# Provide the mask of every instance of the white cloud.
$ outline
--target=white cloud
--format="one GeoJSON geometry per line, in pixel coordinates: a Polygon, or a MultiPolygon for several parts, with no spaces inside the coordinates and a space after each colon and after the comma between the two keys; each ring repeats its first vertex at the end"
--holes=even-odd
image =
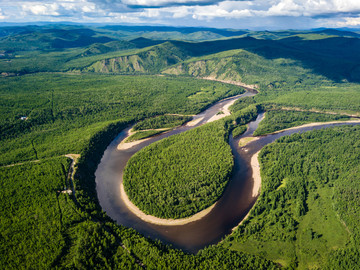
{"type": "Polygon", "coordinates": [[[156,18],[160,17],[160,10],[156,9],[147,9],[144,11],[137,14],[142,17],[152,18],[156,18]]]}
{"type": "Polygon", "coordinates": [[[49,3],[37,1],[38,2],[23,2],[21,6],[22,11],[26,14],[34,15],[39,16],[62,16],[66,17],[71,16],[81,15],[84,13],[90,13],[96,11],[96,5],[93,3],[89,3],[83,0],[63,0],[60,1],[49,3]]]}
{"type": "MultiPolygon", "coordinates": [[[[265,15],[272,16],[297,16],[301,15],[302,11],[303,11],[304,7],[299,5],[292,0],[282,0],[275,5],[271,6],[268,10],[264,12],[265,15]]],[[[303,3],[305,2],[304,0],[303,3]]]]}
{"type": "Polygon", "coordinates": [[[340,27],[360,27],[360,17],[342,17],[340,18],[330,18],[322,19],[320,20],[321,26],[327,27],[331,27],[335,28],[340,27]]]}
{"type": "Polygon", "coordinates": [[[165,6],[171,6],[175,5],[178,6],[190,4],[193,5],[200,5],[216,1],[216,0],[210,1],[212,0],[123,0],[122,3],[132,6],[156,7],[165,6]]]}
{"type": "Polygon", "coordinates": [[[261,12],[266,16],[315,16],[323,14],[327,14],[343,12],[360,12],[360,0],[304,0],[280,0],[275,2],[267,11],[261,12]]]}
{"type": "Polygon", "coordinates": [[[8,17],[4,15],[4,12],[3,14],[1,7],[0,10],[0,20],[3,20],[7,18],[8,17]]]}
{"type": "Polygon", "coordinates": [[[356,17],[358,18],[344,18],[345,20],[345,22],[339,22],[339,24],[337,24],[341,27],[348,26],[360,26],[360,17],[356,17]]]}
{"type": "Polygon", "coordinates": [[[223,19],[235,18],[256,17],[286,16],[299,17],[303,16],[308,17],[325,15],[323,16],[333,16],[339,13],[352,12],[360,12],[360,0],[332,0],[328,1],[320,0],[274,0],[270,1],[258,0],[254,1],[246,1],[242,2],[238,1],[224,1],[216,4],[203,6],[193,6],[190,8],[174,7],[161,9],[164,11],[172,13],[177,17],[191,16],[194,18],[201,20],[207,20],[215,18],[225,18],[223,19]]]}
{"type": "Polygon", "coordinates": [[[29,12],[35,15],[41,15],[39,16],[46,15],[57,16],[61,14],[58,11],[59,7],[56,3],[52,4],[35,4],[27,3],[22,5],[22,10],[25,12],[29,12]]]}
{"type": "Polygon", "coordinates": [[[18,21],[55,20],[62,20],[82,22],[90,21],[119,23],[126,22],[155,24],[153,23],[187,25],[199,25],[208,26],[212,23],[216,26],[222,27],[221,23],[226,24],[231,20],[235,27],[246,21],[253,25],[258,25],[267,28],[267,22],[278,23],[280,28],[289,27],[296,21],[296,26],[301,25],[301,21],[306,22],[306,26],[313,25],[313,27],[324,26],[358,26],[360,10],[360,0],[255,0],[243,1],[227,0],[223,1],[213,0],[35,0],[0,0],[0,20],[11,18],[18,21]],[[289,25],[283,24],[287,20],[289,25]]]}

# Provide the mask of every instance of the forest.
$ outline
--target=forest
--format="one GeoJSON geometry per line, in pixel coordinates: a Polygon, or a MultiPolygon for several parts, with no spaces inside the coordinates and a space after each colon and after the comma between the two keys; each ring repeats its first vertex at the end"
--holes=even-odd
{"type": "Polygon", "coordinates": [[[221,195],[232,171],[233,161],[231,150],[226,141],[224,126],[216,124],[208,124],[175,136],[173,136],[152,144],[134,155],[127,164],[124,175],[124,187],[131,201],[147,214],[163,218],[182,218],[190,216],[208,207],[217,201],[221,195]]]}
{"type": "Polygon", "coordinates": [[[359,126],[350,127],[344,126],[303,133],[280,138],[276,142],[265,147],[260,155],[262,181],[261,194],[248,219],[237,229],[233,235],[225,240],[223,245],[233,250],[245,251],[257,254],[291,268],[307,269],[311,268],[326,269],[357,269],[359,264],[359,233],[358,229],[360,204],[359,197],[360,184],[355,176],[359,171],[359,140],[360,130],[359,126]]]}
{"type": "MultiPolygon", "coordinates": [[[[18,77],[6,78],[0,78],[1,107],[0,126],[1,135],[0,154],[0,164],[9,164],[21,161],[38,159],[71,153],[78,153],[87,143],[92,136],[111,123],[121,122],[128,123],[158,115],[169,114],[195,114],[210,104],[222,98],[244,92],[239,87],[189,78],[170,78],[150,76],[124,76],[90,75],[36,74],[18,77]],[[27,120],[20,120],[24,115],[27,120]]],[[[170,123],[169,115],[164,118],[170,123]]]]}
{"type": "Polygon", "coordinates": [[[308,111],[301,111],[267,110],[265,118],[259,125],[254,135],[257,136],[268,134],[277,131],[293,127],[302,125],[308,123],[318,122],[343,121],[351,119],[348,115],[327,114],[319,113],[308,111]]]}
{"type": "Polygon", "coordinates": [[[228,143],[229,136],[237,137],[247,130],[246,124],[255,119],[260,111],[265,111],[265,118],[254,135],[261,135],[310,122],[344,120],[360,116],[359,38],[358,34],[341,30],[278,31],[234,31],[208,28],[204,29],[160,27],[46,25],[0,27],[0,179],[0,235],[0,269],[286,269],[357,269],[359,264],[359,173],[359,127],[342,126],[284,137],[264,148],[259,155],[262,181],[261,193],[248,218],[220,241],[193,254],[173,247],[115,222],[101,209],[96,192],[95,171],[107,147],[121,131],[133,125],[136,132],[130,140],[137,140],[183,124],[218,100],[244,93],[243,88],[233,84],[241,82],[257,88],[256,96],[239,99],[230,109],[232,114],[220,120],[158,142],[135,155],[127,167],[125,186],[129,196],[145,212],[164,218],[176,218],[189,216],[213,204],[222,194],[233,165],[232,153],[228,143]],[[72,162],[65,154],[79,154],[73,178],[69,173],[72,162]],[[156,169],[162,166],[166,168],[164,176],[156,169]],[[141,178],[152,172],[157,178],[141,178]],[[75,191],[71,194],[62,192],[70,189],[75,191]],[[182,194],[174,194],[175,186],[182,194]],[[223,80],[229,83],[217,82],[212,79],[223,80]]]}
{"type": "Polygon", "coordinates": [[[133,130],[141,130],[152,129],[167,128],[171,128],[182,125],[186,122],[190,121],[192,118],[191,116],[171,115],[163,115],[161,116],[157,116],[152,118],[148,118],[135,124],[133,127],[133,130]]]}

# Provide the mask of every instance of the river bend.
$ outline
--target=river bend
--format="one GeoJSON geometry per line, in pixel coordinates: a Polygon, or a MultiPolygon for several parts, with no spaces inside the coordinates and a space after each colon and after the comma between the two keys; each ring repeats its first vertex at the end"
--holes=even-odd
{"type": "Polygon", "coordinates": [[[229,102],[242,97],[255,95],[247,91],[245,94],[220,101],[198,115],[194,116],[194,120],[198,120],[195,126],[185,126],[179,127],[167,133],[153,137],[131,148],[118,150],[117,146],[126,136],[129,128],[122,131],[107,148],[96,171],[96,189],[100,205],[107,214],[119,224],[133,228],[144,235],[164,242],[189,252],[195,252],[208,245],[217,243],[235,227],[245,217],[256,201],[257,197],[252,196],[253,185],[252,170],[250,163],[251,157],[263,147],[268,144],[283,136],[306,131],[345,124],[321,124],[316,126],[295,128],[278,133],[260,137],[259,139],[250,143],[245,147],[239,148],[238,143],[241,138],[251,136],[264,116],[260,113],[255,121],[251,122],[247,131],[238,139],[229,138],[229,143],[232,149],[234,157],[234,167],[232,175],[222,197],[208,214],[201,219],[184,225],[172,226],[150,224],[140,219],[128,209],[122,200],[120,192],[120,184],[122,180],[125,166],[131,156],[144,147],[163,138],[180,133],[205,123],[215,115],[229,102]]]}

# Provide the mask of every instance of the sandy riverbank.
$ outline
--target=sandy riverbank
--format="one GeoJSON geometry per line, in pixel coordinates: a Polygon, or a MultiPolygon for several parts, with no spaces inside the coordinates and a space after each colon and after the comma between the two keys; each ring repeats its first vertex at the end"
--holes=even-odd
{"type": "Polygon", "coordinates": [[[245,138],[241,138],[239,141],[238,146],[240,147],[244,147],[251,142],[255,141],[259,139],[259,137],[243,137],[245,138]]]}
{"type": "Polygon", "coordinates": [[[124,187],[123,183],[121,183],[120,186],[120,191],[123,201],[129,210],[138,217],[144,221],[150,223],[158,225],[173,226],[184,225],[189,223],[195,221],[199,220],[211,212],[211,210],[215,207],[216,203],[207,208],[200,212],[192,216],[187,218],[177,219],[164,219],[149,215],[148,215],[143,212],[135,205],[131,202],[126,193],[124,187]]]}
{"type": "Polygon", "coordinates": [[[150,139],[150,136],[149,138],[141,139],[143,140],[138,140],[130,142],[126,142],[126,140],[130,135],[131,137],[130,131],[128,131],[126,138],[119,143],[117,147],[118,150],[126,150],[132,148],[132,147],[141,143],[150,139]]]}
{"type": "Polygon", "coordinates": [[[265,134],[265,136],[267,135],[280,133],[286,131],[292,130],[300,128],[311,127],[324,125],[333,124],[337,124],[356,123],[360,123],[360,120],[349,120],[345,121],[340,121],[322,122],[315,122],[302,125],[289,128],[277,131],[267,134],[265,134]]]}
{"type": "Polygon", "coordinates": [[[215,76],[209,76],[207,77],[203,77],[202,79],[208,80],[221,82],[224,83],[231,84],[243,87],[250,90],[258,92],[257,91],[258,87],[259,89],[258,85],[254,84],[251,85],[243,83],[243,82],[228,80],[224,80],[218,79],[217,80],[215,76]]]}
{"type": "MultiPolygon", "coordinates": [[[[164,219],[149,215],[148,215],[143,212],[135,205],[131,202],[125,191],[123,183],[120,183],[120,191],[122,199],[124,203],[131,212],[144,221],[152,224],[168,226],[175,226],[184,225],[201,219],[211,212],[211,210],[215,207],[216,203],[212,205],[204,210],[192,216],[187,218],[177,219],[164,219]]],[[[252,156],[251,162],[253,185],[252,192],[251,190],[252,197],[257,197],[260,193],[261,182],[260,167],[258,159],[259,151],[252,156]]]]}
{"type": "Polygon", "coordinates": [[[257,197],[260,194],[261,182],[260,165],[258,160],[258,156],[261,150],[260,150],[252,156],[251,161],[252,174],[253,184],[252,195],[253,197],[257,197]]]}
{"type": "Polygon", "coordinates": [[[227,116],[231,115],[231,113],[229,109],[230,106],[234,104],[237,100],[233,100],[227,103],[221,108],[220,112],[222,112],[223,113],[219,113],[211,117],[207,122],[208,123],[218,120],[227,116]]]}
{"type": "MultiPolygon", "coordinates": [[[[254,154],[251,158],[250,164],[252,169],[252,176],[253,184],[252,193],[251,193],[253,198],[254,198],[260,195],[261,184],[261,180],[260,165],[258,160],[258,156],[261,150],[258,151],[258,152],[254,154]]],[[[252,208],[253,209],[252,207],[245,217],[241,220],[239,224],[234,227],[233,227],[231,231],[233,232],[247,219],[251,212],[252,208]]]]}
{"type": "MultiPolygon", "coordinates": [[[[127,133],[126,137],[118,144],[117,149],[120,150],[126,150],[132,148],[132,147],[150,139],[152,136],[143,139],[130,142],[125,141],[129,138],[129,137],[137,132],[138,131],[133,131],[131,128],[127,133]]],[[[168,131],[172,129],[168,128],[163,128],[161,129],[153,129],[151,130],[164,131],[168,131]]],[[[150,131],[148,130],[140,130],[140,132],[143,131],[150,131]]]]}
{"type": "Polygon", "coordinates": [[[204,117],[200,117],[200,118],[190,121],[186,123],[186,126],[190,127],[195,126],[204,119],[204,117]]]}

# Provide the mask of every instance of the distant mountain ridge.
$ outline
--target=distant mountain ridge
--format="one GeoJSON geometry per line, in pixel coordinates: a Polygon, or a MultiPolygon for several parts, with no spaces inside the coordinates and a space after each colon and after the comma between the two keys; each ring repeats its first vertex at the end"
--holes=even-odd
{"type": "MultiPolygon", "coordinates": [[[[33,25],[0,27],[0,72],[7,74],[23,74],[36,72],[53,71],[91,72],[125,74],[168,74],[199,77],[210,76],[218,79],[245,80],[252,84],[256,83],[249,74],[262,71],[265,77],[270,77],[271,73],[276,74],[280,71],[284,74],[288,74],[287,70],[292,70],[292,78],[286,79],[294,82],[303,80],[310,71],[319,76],[335,81],[360,81],[360,34],[346,30],[329,29],[272,31],[254,31],[225,29],[146,26],[120,26],[116,25],[92,27],[76,25],[52,25],[41,26],[33,25]]],[[[281,80],[281,76],[272,75],[277,78],[273,83],[270,78],[266,84],[274,85],[281,80]]]]}

